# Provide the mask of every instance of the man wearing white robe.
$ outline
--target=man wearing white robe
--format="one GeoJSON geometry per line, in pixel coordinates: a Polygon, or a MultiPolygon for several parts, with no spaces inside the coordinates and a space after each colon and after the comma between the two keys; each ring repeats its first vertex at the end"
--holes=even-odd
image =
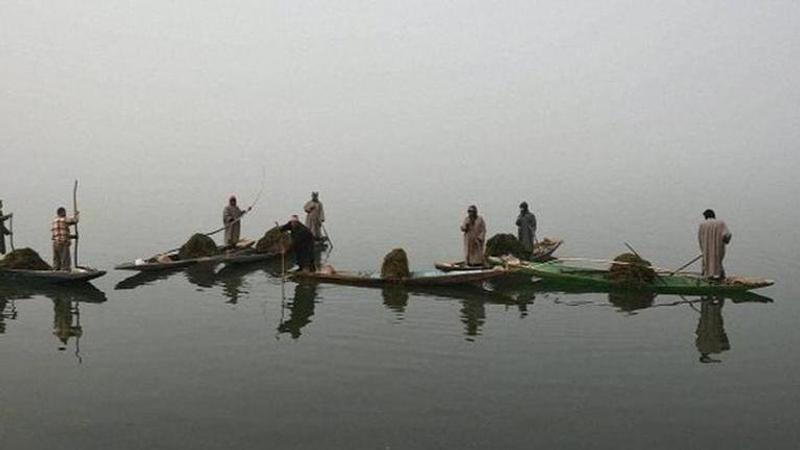
{"type": "Polygon", "coordinates": [[[485,264],[484,253],[484,248],[486,232],[486,226],[483,218],[478,215],[477,207],[473,205],[468,208],[468,215],[462,224],[461,229],[464,235],[464,243],[465,261],[467,265],[474,266],[481,266],[485,264]]]}
{"type": "Polygon", "coordinates": [[[720,280],[725,278],[725,271],[723,267],[723,261],[727,244],[731,241],[732,235],[724,221],[717,219],[713,210],[707,209],[703,214],[706,220],[699,225],[698,236],[699,245],[703,255],[702,262],[702,276],[720,280]]]}
{"type": "Polygon", "coordinates": [[[323,236],[322,230],[322,226],[325,221],[325,217],[323,205],[319,200],[319,192],[312,192],[312,198],[304,206],[304,211],[307,213],[305,226],[309,229],[316,240],[321,240],[323,236]]]}
{"type": "Polygon", "coordinates": [[[237,205],[237,200],[235,196],[231,196],[229,199],[229,204],[223,209],[223,225],[225,226],[224,237],[225,246],[234,248],[240,239],[241,221],[242,216],[251,210],[251,207],[243,211],[237,205]]]}

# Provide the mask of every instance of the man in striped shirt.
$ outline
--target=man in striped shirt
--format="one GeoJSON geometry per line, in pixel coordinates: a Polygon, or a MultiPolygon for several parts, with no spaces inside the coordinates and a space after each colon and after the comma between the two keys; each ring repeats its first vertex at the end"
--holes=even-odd
{"type": "Polygon", "coordinates": [[[53,270],[71,271],[71,255],[70,251],[71,239],[75,237],[70,234],[69,226],[78,224],[79,214],[76,210],[74,217],[69,218],[66,214],[66,209],[60,206],[57,210],[57,217],[53,220],[51,228],[53,245],[53,270]]]}

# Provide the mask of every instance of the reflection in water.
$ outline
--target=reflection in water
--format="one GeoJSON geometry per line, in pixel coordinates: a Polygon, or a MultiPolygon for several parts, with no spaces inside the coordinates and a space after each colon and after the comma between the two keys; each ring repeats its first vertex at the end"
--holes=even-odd
{"type": "Polygon", "coordinates": [[[293,339],[298,339],[302,334],[300,330],[311,322],[311,318],[314,314],[318,285],[315,283],[299,283],[295,285],[294,297],[288,305],[289,313],[288,319],[282,318],[278,328],[278,333],[289,333],[293,339]]]}
{"type": "Polygon", "coordinates": [[[215,285],[216,279],[215,266],[212,264],[196,264],[185,269],[184,273],[188,281],[192,284],[202,288],[211,288],[215,285]]]}
{"type": "Polygon", "coordinates": [[[633,290],[625,290],[623,291],[613,291],[608,293],[608,300],[610,304],[615,306],[620,312],[624,312],[632,315],[636,313],[637,310],[645,309],[653,306],[656,295],[653,291],[633,290]]]}
{"type": "Polygon", "coordinates": [[[721,360],[712,358],[711,355],[717,355],[731,348],[724,326],[722,311],[725,299],[717,297],[704,297],[702,301],[700,309],[700,317],[696,332],[696,338],[695,343],[700,356],[699,361],[703,363],[714,363],[721,362],[721,360]]]}
{"type": "Polygon", "coordinates": [[[484,325],[486,317],[485,306],[485,302],[480,299],[466,299],[461,301],[462,307],[460,311],[461,315],[461,321],[465,327],[465,333],[468,341],[474,341],[475,336],[479,336],[481,327],[484,325]]]}
{"type": "Polygon", "coordinates": [[[145,285],[149,285],[161,280],[166,279],[182,270],[183,269],[173,269],[175,270],[155,271],[148,271],[140,272],[134,275],[124,279],[116,284],[115,289],[118,290],[134,289],[145,285]]]}
{"type": "Polygon", "coordinates": [[[76,344],[76,355],[79,355],[79,344],[80,338],[83,334],[83,329],[80,323],[80,314],[78,302],[71,302],[70,300],[61,298],[53,298],[54,315],[53,328],[53,333],[60,341],[62,345],[57,349],[61,351],[66,350],[70,338],[74,337],[76,344]]]}
{"type": "Polygon", "coordinates": [[[0,334],[5,333],[6,327],[6,320],[15,320],[17,317],[17,312],[16,305],[14,300],[9,300],[5,298],[0,298],[0,334]]]}
{"type": "Polygon", "coordinates": [[[408,290],[400,286],[386,286],[382,291],[383,303],[388,309],[395,312],[398,320],[403,320],[409,299],[409,294],[408,290]]]}
{"type": "Polygon", "coordinates": [[[5,333],[5,327],[1,320],[7,318],[14,319],[18,318],[14,300],[31,299],[40,295],[49,298],[53,303],[54,320],[52,334],[57,337],[59,341],[58,350],[65,351],[71,338],[75,338],[75,354],[79,362],[82,361],[80,350],[80,339],[83,335],[83,327],[80,321],[80,303],[101,303],[107,300],[106,294],[89,284],[74,286],[45,286],[41,287],[19,286],[3,286],[0,290],[0,303],[2,314],[0,320],[1,330],[5,333]],[[6,311],[9,302],[11,306],[10,311],[6,311]]]}

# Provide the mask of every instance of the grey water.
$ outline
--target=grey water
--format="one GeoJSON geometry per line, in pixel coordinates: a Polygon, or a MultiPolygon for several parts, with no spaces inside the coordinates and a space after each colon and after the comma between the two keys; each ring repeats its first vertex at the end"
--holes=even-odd
{"type": "Polygon", "coordinates": [[[40,290],[0,285],[0,443],[7,449],[89,448],[795,448],[800,437],[798,233],[800,110],[797,55],[800,51],[800,6],[795,2],[322,2],[59,2],[46,5],[11,1],[0,4],[0,195],[14,219],[15,243],[49,256],[49,223],[57,205],[72,207],[72,181],[79,178],[80,261],[110,271],[91,288],[40,290]],[[697,256],[696,229],[704,209],[713,207],[734,233],[725,263],[729,273],[771,277],[777,284],[748,298],[633,297],[547,290],[525,282],[479,288],[420,292],[281,283],[279,264],[223,271],[203,267],[137,281],[112,266],[180,245],[194,232],[216,229],[228,194],[235,193],[246,206],[264,191],[243,223],[243,234],[253,238],[300,209],[312,190],[320,190],[334,247],[327,261],[338,269],[375,270],[388,250],[403,246],[416,270],[461,257],[460,222],[467,206],[476,203],[491,233],[512,232],[518,202],[527,200],[539,219],[539,235],[565,239],[558,256],[607,259],[625,251],[624,241],[659,266],[675,268],[697,256]]]}

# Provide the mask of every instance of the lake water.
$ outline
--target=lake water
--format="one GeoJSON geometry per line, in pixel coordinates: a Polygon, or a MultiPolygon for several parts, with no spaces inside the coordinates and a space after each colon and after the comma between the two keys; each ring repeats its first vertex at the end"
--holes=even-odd
{"type": "Polygon", "coordinates": [[[112,270],[91,289],[38,291],[0,285],[0,443],[7,449],[89,448],[796,448],[800,433],[800,390],[797,386],[800,309],[798,210],[800,121],[796,58],[800,48],[798,5],[788,2],[732,6],[725,2],[705,2],[687,8],[608,2],[593,9],[553,2],[463,6],[318,2],[265,7],[258,2],[191,8],[93,2],[38,8],[10,1],[0,16],[0,196],[14,217],[16,247],[31,246],[49,258],[49,222],[58,204],[72,209],[71,183],[78,178],[82,264],[105,268],[182,244],[193,232],[217,229],[227,196],[236,192],[245,206],[264,190],[242,230],[250,238],[300,210],[312,190],[320,190],[334,247],[328,261],[338,269],[373,270],[393,247],[404,247],[417,270],[461,255],[460,222],[468,204],[476,203],[491,233],[512,231],[518,203],[527,199],[540,221],[540,235],[564,238],[559,257],[610,258],[625,251],[625,241],[659,266],[676,268],[697,254],[696,231],[703,209],[713,207],[734,233],[725,264],[729,273],[774,277],[777,285],[757,292],[763,297],[708,300],[692,297],[621,298],[607,294],[550,292],[527,282],[472,289],[414,292],[281,282],[277,265],[222,272],[202,267],[120,287],[130,274],[112,270]]]}

